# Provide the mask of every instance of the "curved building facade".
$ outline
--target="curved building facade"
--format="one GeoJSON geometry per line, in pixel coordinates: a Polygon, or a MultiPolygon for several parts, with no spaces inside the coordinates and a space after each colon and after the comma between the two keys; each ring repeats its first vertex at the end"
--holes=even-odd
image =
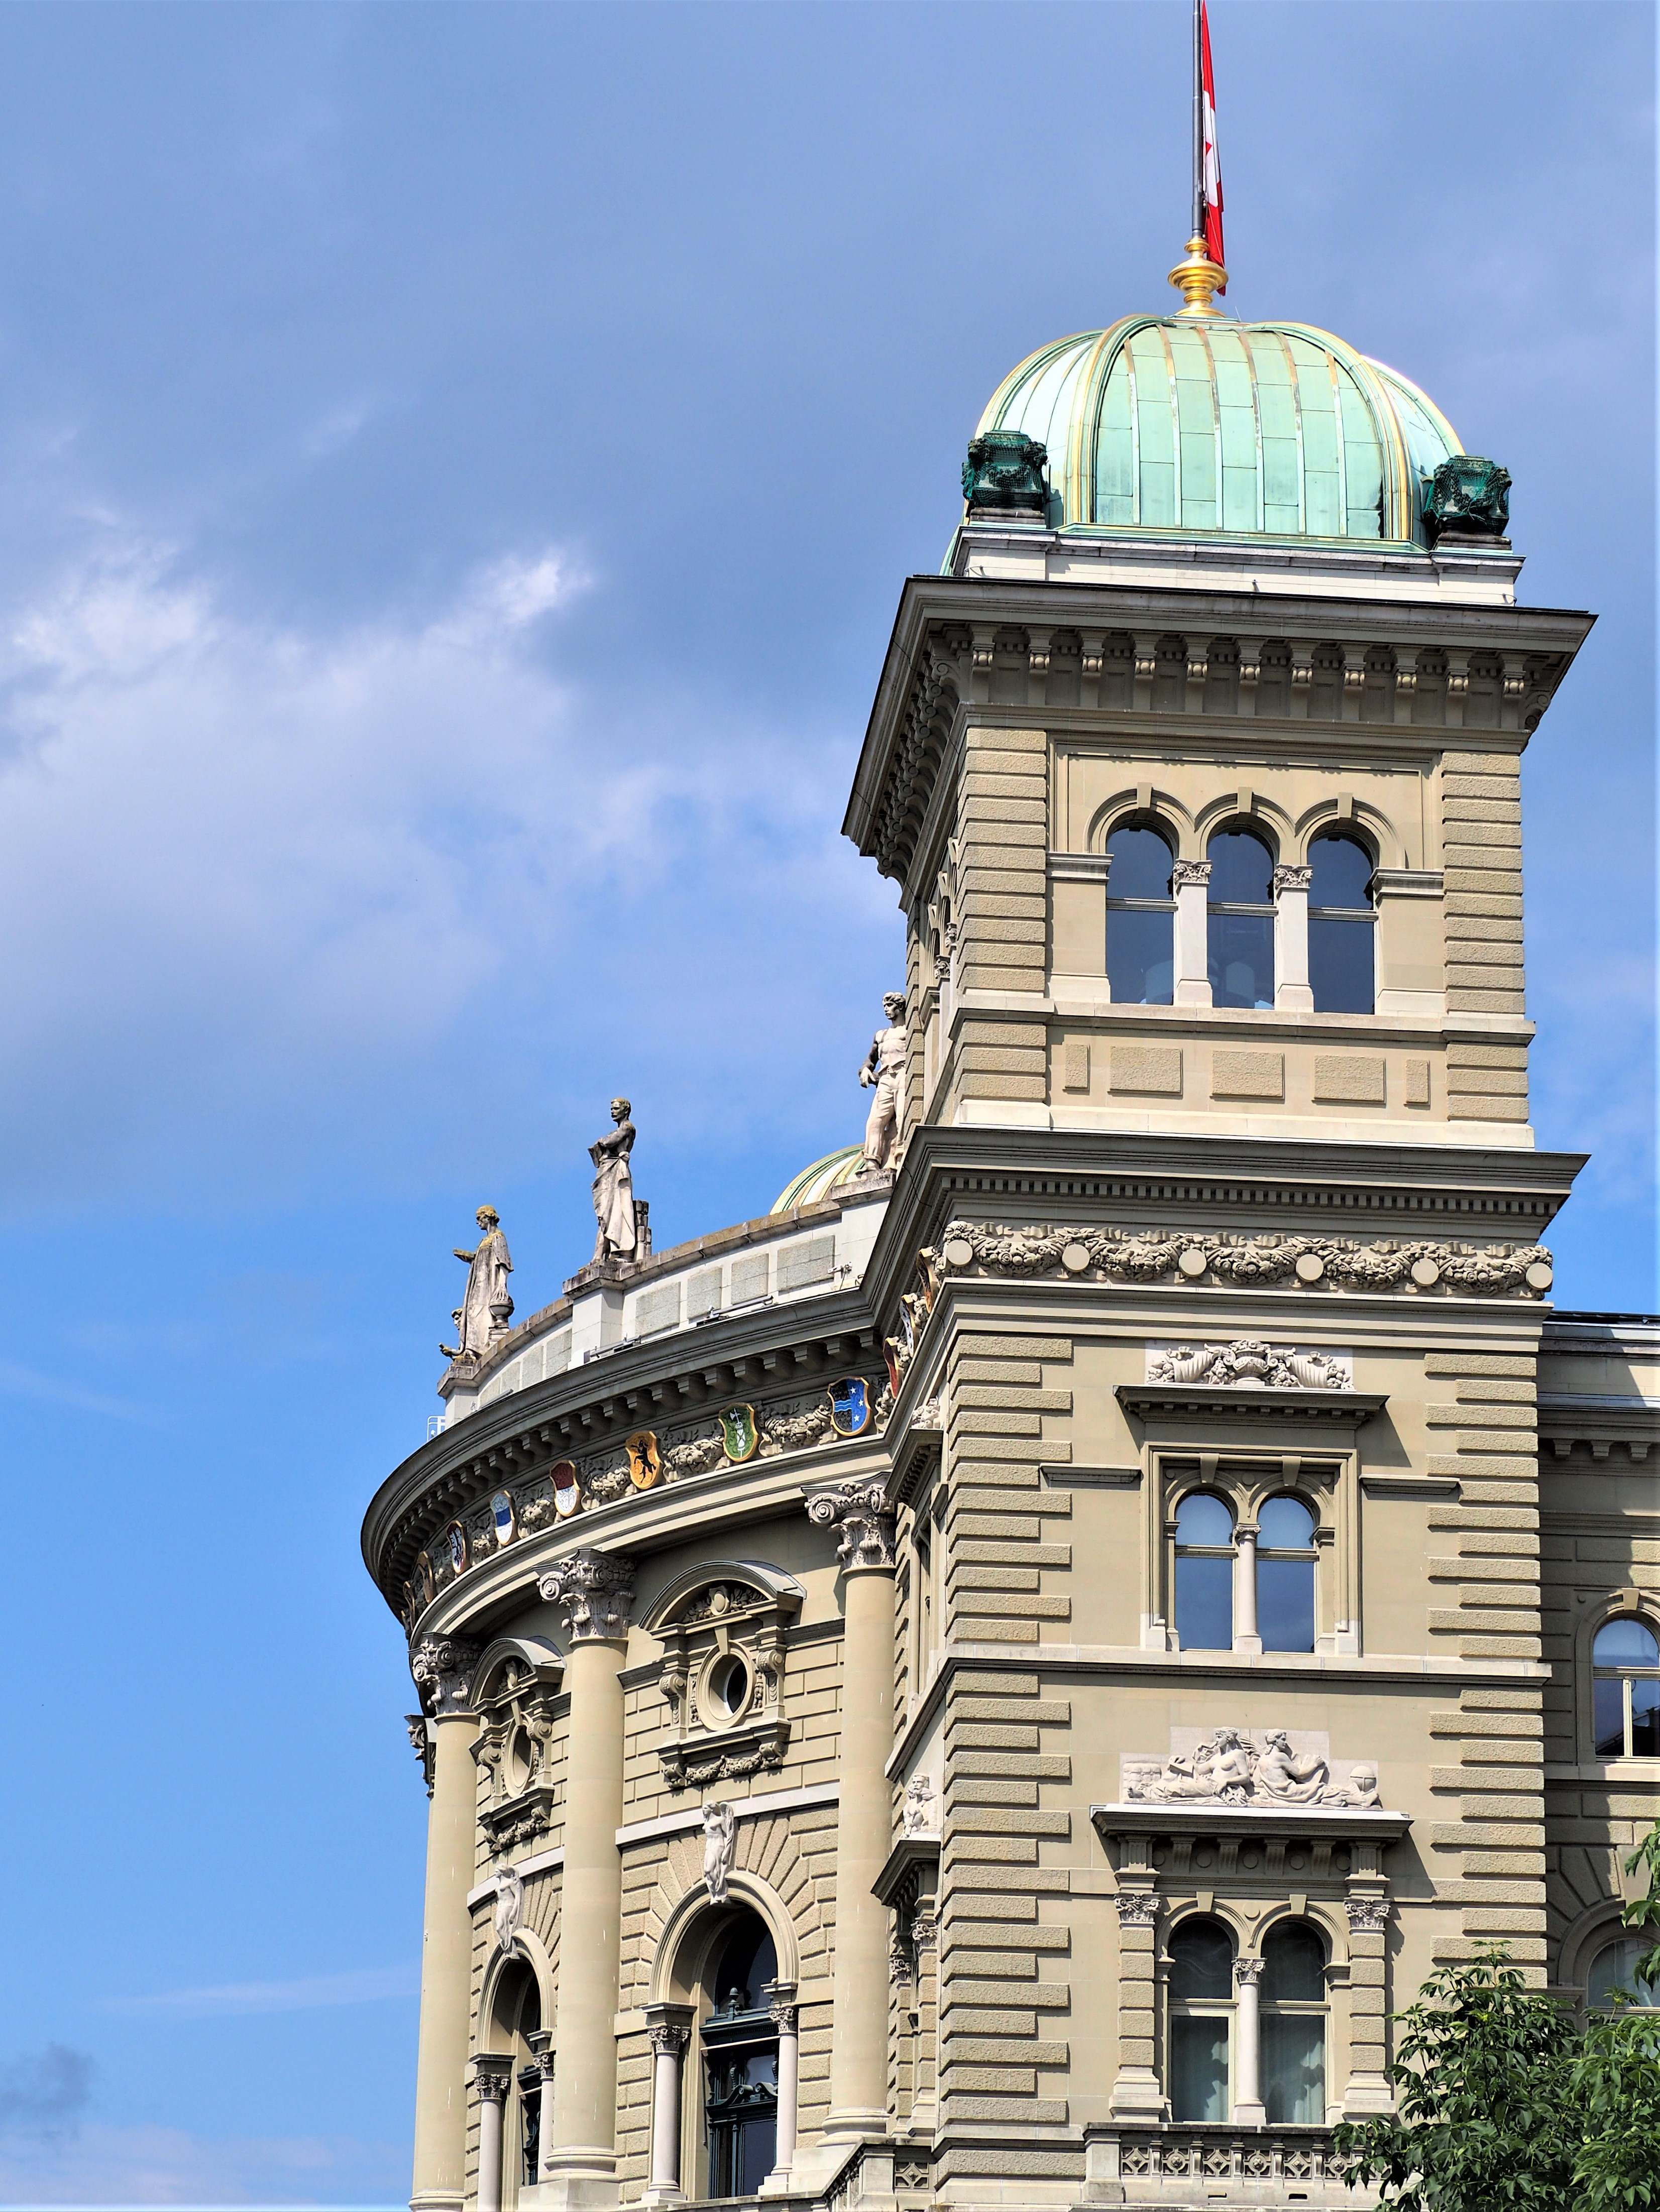
{"type": "Polygon", "coordinates": [[[505,1297],[472,1296],[433,1435],[380,1486],[364,1522],[365,1563],[408,1638],[429,1820],[414,2197],[424,2212],[783,2200],[818,2209],[1353,2203],[1331,2152],[1338,2119],[1389,2109],[1389,2020],[1436,1965],[1497,1937],[1568,2003],[1604,2002],[1622,1976],[1617,1858],[1653,1816],[1660,1777],[1660,1567],[1645,1540],[1660,1400],[1653,1322],[1554,1310],[1548,1228],[1582,1161],[1535,1148],[1528,1118],[1518,764],[1591,619],[1517,604],[1503,485],[1413,386],[1318,331],[1190,313],[1131,319],[1036,354],[999,387],[970,449],[967,504],[942,574],[904,583],[843,826],[895,888],[907,927],[904,1010],[873,1057],[898,1127],[804,1170],[769,1214],[669,1251],[609,1249],[516,1328],[505,1297]]]}

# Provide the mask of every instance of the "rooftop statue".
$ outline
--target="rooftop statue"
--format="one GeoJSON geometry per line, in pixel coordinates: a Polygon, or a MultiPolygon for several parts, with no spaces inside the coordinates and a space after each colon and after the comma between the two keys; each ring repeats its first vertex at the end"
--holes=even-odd
{"type": "Polygon", "coordinates": [[[470,1264],[463,1305],[452,1313],[458,1329],[458,1343],[453,1346],[441,1344],[440,1350],[449,1358],[481,1357],[493,1341],[503,1335],[514,1307],[506,1285],[513,1266],[496,1209],[488,1206],[479,1207],[475,1217],[483,1238],[475,1249],[453,1248],[456,1257],[470,1264]]]}
{"type": "Polygon", "coordinates": [[[900,1087],[903,1075],[906,1045],[904,993],[892,991],[883,997],[889,1025],[876,1032],[866,1060],[859,1072],[861,1087],[874,1087],[875,1093],[867,1118],[860,1173],[874,1172],[888,1166],[899,1133],[900,1087]]]}
{"type": "Polygon", "coordinates": [[[597,1263],[610,1258],[633,1261],[645,1257],[648,1248],[641,1233],[640,1211],[634,1198],[629,1158],[637,1132],[629,1118],[632,1106],[627,1098],[614,1098],[610,1106],[615,1128],[588,1147],[596,1171],[592,1188],[598,1227],[593,1261],[597,1263]]]}

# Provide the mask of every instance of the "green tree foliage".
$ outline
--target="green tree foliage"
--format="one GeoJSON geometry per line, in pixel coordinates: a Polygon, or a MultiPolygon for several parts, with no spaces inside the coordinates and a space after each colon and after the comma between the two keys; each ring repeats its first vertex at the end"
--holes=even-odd
{"type": "MultiPolygon", "coordinates": [[[[1350,2160],[1350,2179],[1377,2185],[1385,2203],[1403,2212],[1660,2212],[1660,2011],[1620,2008],[1595,2017],[1583,2033],[1554,2000],[1526,1984],[1501,1947],[1482,1947],[1473,1963],[1438,1972],[1400,2021],[1399,2061],[1389,2069],[1401,2116],[1340,2125],[1335,2147],[1350,2160]]],[[[1624,1924],[1657,1937],[1637,1968],[1640,1979],[1660,1980],[1660,1822],[1627,1863],[1628,1872],[1647,1869],[1647,1893],[1625,1907],[1624,1924]]]]}

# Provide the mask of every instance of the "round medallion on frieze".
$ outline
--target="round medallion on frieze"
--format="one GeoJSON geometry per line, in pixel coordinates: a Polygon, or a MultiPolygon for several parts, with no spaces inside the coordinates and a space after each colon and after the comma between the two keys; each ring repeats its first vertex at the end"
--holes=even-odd
{"type": "Polygon", "coordinates": [[[943,1246],[942,1257],[947,1266],[953,1268],[963,1268],[971,1264],[974,1257],[973,1247],[965,1238],[949,1238],[943,1246]]]}
{"type": "Polygon", "coordinates": [[[1432,1287],[1440,1279],[1440,1270],[1435,1262],[1424,1256],[1414,1261],[1410,1271],[1412,1280],[1420,1288],[1432,1287]]]}
{"type": "Polygon", "coordinates": [[[1306,1285],[1312,1285],[1320,1281],[1325,1274],[1325,1263],[1316,1254],[1303,1253],[1295,1261],[1295,1273],[1298,1280],[1306,1285]]]}
{"type": "Polygon", "coordinates": [[[1090,1265],[1090,1256],[1087,1248],[1080,1243],[1074,1241],[1065,1245],[1061,1254],[1061,1261],[1063,1267],[1068,1273],[1075,1275],[1083,1273],[1090,1265]]]}
{"type": "Polygon", "coordinates": [[[1542,1293],[1551,1288],[1554,1279],[1553,1268],[1544,1262],[1535,1262],[1527,1268],[1524,1279],[1528,1287],[1535,1292],[1542,1293]]]}
{"type": "Polygon", "coordinates": [[[1179,1255],[1178,1266],[1182,1274],[1189,1279],[1195,1279],[1207,1273],[1207,1262],[1204,1251],[1197,1246],[1187,1246],[1179,1255]]]}

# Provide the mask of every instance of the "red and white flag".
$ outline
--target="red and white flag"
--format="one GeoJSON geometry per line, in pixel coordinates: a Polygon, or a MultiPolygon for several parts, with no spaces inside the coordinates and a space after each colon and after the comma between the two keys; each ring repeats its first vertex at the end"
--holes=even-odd
{"type": "Polygon", "coordinates": [[[1200,1],[1201,112],[1201,185],[1204,237],[1208,257],[1219,266],[1225,265],[1223,240],[1223,197],[1217,141],[1213,71],[1207,7],[1200,1]]]}

